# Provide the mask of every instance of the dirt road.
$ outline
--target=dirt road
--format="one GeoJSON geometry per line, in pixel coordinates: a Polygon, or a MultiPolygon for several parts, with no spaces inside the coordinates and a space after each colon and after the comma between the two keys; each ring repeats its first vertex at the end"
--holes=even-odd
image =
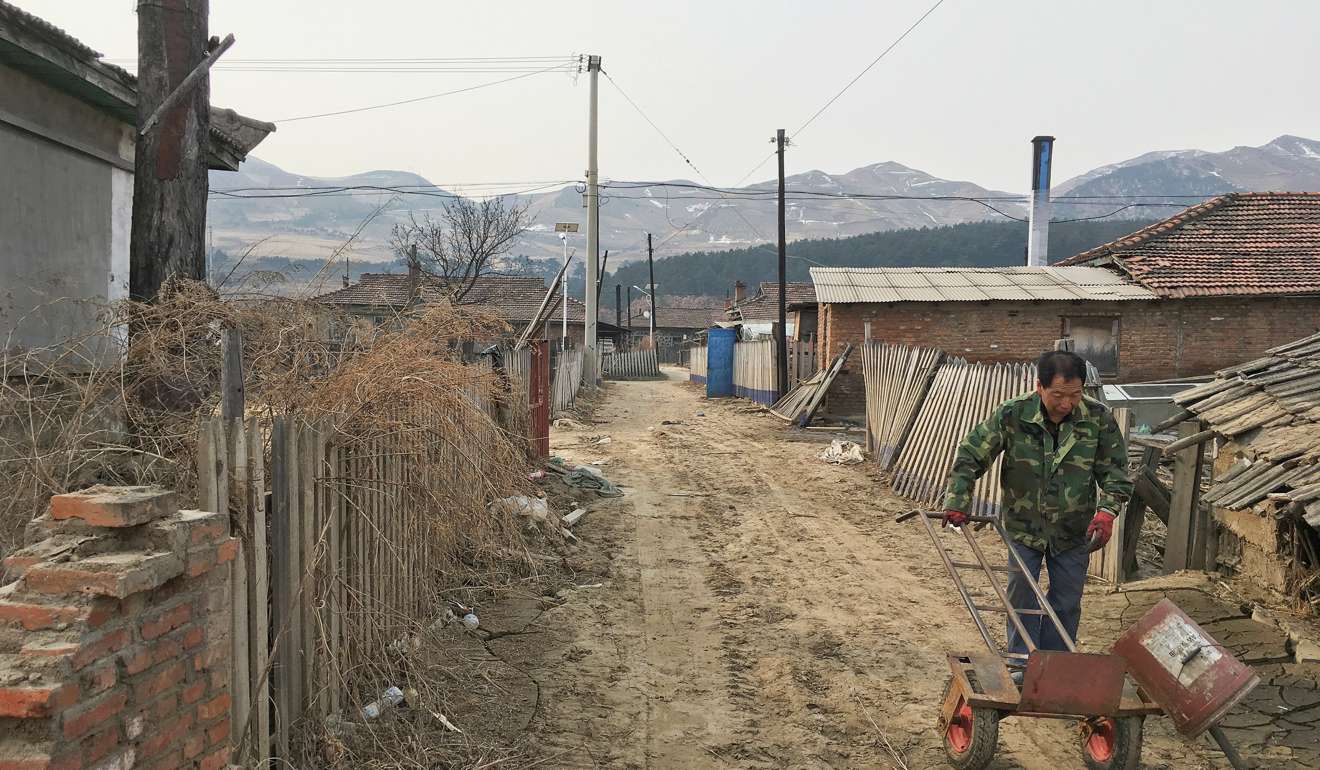
{"type": "MultiPolygon", "coordinates": [[[[855,768],[944,766],[932,723],[947,671],[945,651],[978,650],[981,644],[918,525],[894,525],[892,515],[908,507],[868,476],[870,466],[835,467],[814,458],[825,445],[815,438],[794,440],[779,421],[735,400],[708,401],[675,370],[666,381],[609,383],[595,414],[596,424],[553,436],[553,452],[577,462],[601,461],[604,473],[626,488],[626,497],[595,505],[577,529],[594,561],[584,561],[578,587],[560,593],[565,601],[539,615],[537,636],[506,640],[532,659],[527,672],[540,684],[540,702],[532,727],[547,766],[619,768],[855,768]]],[[[1082,766],[1073,727],[1065,722],[1004,723],[998,766],[1051,769],[1082,766]]],[[[1146,767],[1209,768],[1208,753],[1188,747],[1154,724],[1147,741],[1146,767]]]]}

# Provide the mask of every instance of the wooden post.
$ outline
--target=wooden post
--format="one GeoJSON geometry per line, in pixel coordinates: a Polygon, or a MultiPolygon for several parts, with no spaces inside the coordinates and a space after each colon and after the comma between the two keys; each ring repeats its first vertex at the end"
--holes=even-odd
{"type": "MultiPolygon", "coordinates": [[[[1164,572],[1168,573],[1183,569],[1200,569],[1204,562],[1204,549],[1198,557],[1194,546],[1205,538],[1197,535],[1200,525],[1198,510],[1200,493],[1199,475],[1204,453],[1204,444],[1197,444],[1180,451],[1175,458],[1174,478],[1165,551],[1164,572]]],[[[1190,421],[1179,424],[1177,431],[1180,438],[1190,437],[1200,430],[1198,423],[1190,421]]]]}
{"type": "MultiPolygon", "coordinates": [[[[205,228],[208,185],[209,108],[209,76],[203,74],[175,106],[165,111],[154,130],[137,134],[130,248],[130,296],[142,300],[153,300],[166,279],[175,275],[201,280],[205,278],[205,228]]],[[[209,0],[142,0],[138,5],[137,123],[142,126],[207,56],[209,0]]]]}

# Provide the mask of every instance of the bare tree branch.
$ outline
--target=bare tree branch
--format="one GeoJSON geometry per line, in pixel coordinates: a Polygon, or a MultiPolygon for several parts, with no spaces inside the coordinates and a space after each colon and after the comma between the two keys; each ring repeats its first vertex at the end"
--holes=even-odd
{"type": "Polygon", "coordinates": [[[493,272],[492,262],[510,250],[514,242],[527,230],[530,223],[527,205],[497,197],[478,201],[459,197],[446,201],[439,219],[425,213],[421,220],[411,213],[408,222],[395,224],[390,237],[390,248],[402,262],[437,280],[454,304],[461,304],[479,279],[493,272]]]}

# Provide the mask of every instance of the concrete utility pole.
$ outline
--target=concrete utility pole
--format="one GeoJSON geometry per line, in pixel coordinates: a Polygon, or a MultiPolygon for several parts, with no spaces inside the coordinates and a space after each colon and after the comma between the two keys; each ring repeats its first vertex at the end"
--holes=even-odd
{"type": "Polygon", "coordinates": [[[779,289],[778,308],[778,322],[775,334],[777,357],[777,383],[778,393],[781,397],[788,392],[788,355],[786,333],[786,235],[785,188],[785,149],[787,142],[784,129],[778,129],[776,136],[778,163],[778,285],[779,289]]]}
{"type": "Polygon", "coordinates": [[[153,300],[165,280],[174,274],[203,281],[206,276],[207,153],[209,129],[209,75],[193,73],[208,57],[208,0],[141,0],[138,4],[138,88],[137,125],[151,129],[136,135],[134,188],[130,248],[130,296],[142,300],[153,300]],[[191,76],[194,83],[150,126],[146,125],[166,99],[191,76]]]}
{"type": "Polygon", "coordinates": [[[588,56],[589,92],[589,136],[587,182],[587,193],[588,221],[586,267],[584,338],[584,381],[589,389],[595,389],[598,372],[597,324],[598,312],[597,305],[599,273],[599,205],[597,148],[598,128],[598,77],[601,67],[601,56],[588,56]]]}
{"type": "Polygon", "coordinates": [[[1029,235],[1027,255],[1027,266],[1045,266],[1049,265],[1048,254],[1048,233],[1051,214],[1050,188],[1051,184],[1052,149],[1054,136],[1037,136],[1032,139],[1033,149],[1032,186],[1029,220],[1029,235]]]}

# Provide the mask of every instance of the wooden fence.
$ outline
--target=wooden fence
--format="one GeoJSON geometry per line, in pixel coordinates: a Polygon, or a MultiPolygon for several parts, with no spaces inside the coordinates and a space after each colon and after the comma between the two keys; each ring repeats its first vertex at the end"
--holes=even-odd
{"type": "Polygon", "coordinates": [[[862,354],[866,401],[866,448],[877,459],[883,471],[891,469],[908,437],[938,367],[944,356],[941,351],[931,348],[915,348],[867,340],[863,347],[862,354]]]}
{"type": "MultiPolygon", "coordinates": [[[[1036,370],[1032,364],[969,364],[964,359],[945,359],[937,370],[927,395],[919,406],[915,424],[904,445],[899,448],[892,486],[896,492],[927,506],[941,506],[948,474],[952,467],[957,446],[975,424],[985,419],[998,404],[1007,399],[1032,390],[1036,370]]],[[[982,515],[998,515],[1001,499],[999,484],[1000,464],[996,462],[974,487],[972,510],[966,512],[982,515]]]]}
{"type": "Polygon", "coordinates": [[[768,405],[772,404],[778,399],[776,342],[770,339],[745,342],[739,342],[734,345],[733,370],[734,395],[768,405]]]}
{"type": "Polygon", "coordinates": [[[650,378],[660,377],[659,363],[656,350],[652,348],[625,352],[618,352],[604,356],[602,360],[602,376],[606,379],[620,380],[650,378]]]}
{"type": "Polygon", "coordinates": [[[689,349],[687,357],[687,361],[689,370],[689,378],[691,382],[699,384],[705,384],[707,373],[707,347],[703,345],[701,346],[695,346],[689,349]]]}
{"type": "MultiPolygon", "coordinates": [[[[417,623],[439,617],[435,575],[440,563],[435,544],[452,523],[434,512],[486,504],[488,480],[497,473],[490,449],[507,433],[495,420],[527,407],[480,397],[475,383],[441,407],[422,403],[386,405],[365,419],[280,415],[267,420],[214,418],[201,426],[198,443],[199,507],[229,514],[242,547],[232,567],[232,615],[227,629],[232,651],[231,711],[235,761],[245,766],[296,765],[294,730],[303,717],[323,718],[376,697],[380,676],[370,672],[391,645],[415,631],[417,623]]],[[[524,362],[514,356],[508,368],[511,382],[523,378],[524,362]]]]}
{"type": "Polygon", "coordinates": [[[789,356],[789,383],[790,391],[803,381],[810,379],[817,372],[816,343],[811,340],[795,340],[789,339],[787,343],[789,356]]]}
{"type": "Polygon", "coordinates": [[[552,414],[561,412],[572,406],[581,387],[583,380],[583,352],[579,350],[560,351],[553,378],[552,391],[552,414]]]}

